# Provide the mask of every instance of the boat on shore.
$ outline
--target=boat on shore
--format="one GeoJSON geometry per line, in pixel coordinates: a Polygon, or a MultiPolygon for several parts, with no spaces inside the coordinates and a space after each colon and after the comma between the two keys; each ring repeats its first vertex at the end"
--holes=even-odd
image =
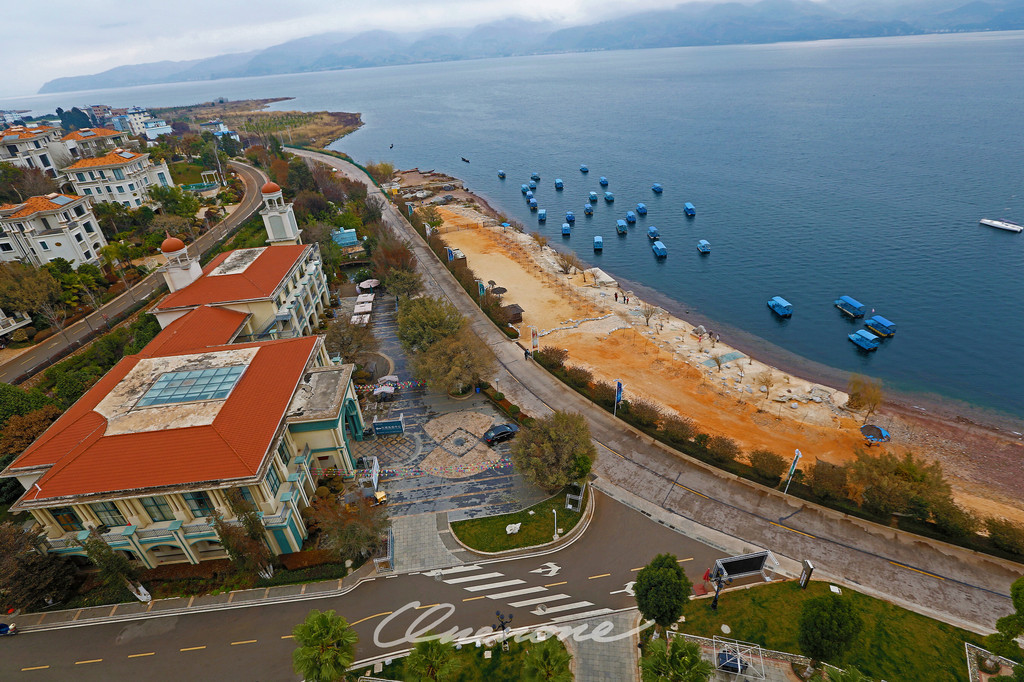
{"type": "Polygon", "coordinates": [[[628,234],[628,227],[625,220],[619,219],[616,223],[616,230],[618,234],[628,234]]]}
{"type": "Polygon", "coordinates": [[[781,297],[777,296],[767,301],[767,306],[777,315],[784,318],[788,318],[792,316],[793,312],[793,306],[788,301],[781,297]]]}
{"type": "Polygon", "coordinates": [[[896,331],[896,324],[879,315],[875,315],[865,321],[865,327],[880,337],[892,337],[896,331]]]}
{"type": "Polygon", "coordinates": [[[980,219],[979,224],[1017,233],[1024,231],[1024,226],[1006,220],[986,219],[980,219]]]}
{"type": "Polygon", "coordinates": [[[684,202],[684,212],[687,217],[694,217],[696,212],[694,205],[690,202],[684,202]]]}
{"type": "Polygon", "coordinates": [[[667,249],[664,244],[660,241],[655,241],[652,245],[652,250],[656,258],[662,258],[667,257],[667,249]]]}
{"type": "Polygon", "coordinates": [[[698,241],[697,248],[700,253],[705,255],[711,253],[711,244],[706,240],[702,239],[698,241]]]}
{"type": "Polygon", "coordinates": [[[849,296],[843,295],[834,301],[834,305],[844,314],[852,318],[863,318],[866,312],[866,307],[858,301],[849,296]]]}
{"type": "Polygon", "coordinates": [[[594,251],[599,251],[603,250],[603,237],[599,236],[594,236],[593,241],[593,247],[594,251]]]}
{"type": "Polygon", "coordinates": [[[646,205],[643,203],[638,203],[636,207],[636,213],[639,215],[646,215],[648,211],[646,205]]]}
{"type": "Polygon", "coordinates": [[[647,233],[650,240],[657,240],[661,237],[657,227],[652,225],[648,227],[647,233]]]}
{"type": "Polygon", "coordinates": [[[849,340],[865,351],[873,351],[877,349],[880,343],[878,337],[867,331],[862,329],[848,335],[849,340]]]}

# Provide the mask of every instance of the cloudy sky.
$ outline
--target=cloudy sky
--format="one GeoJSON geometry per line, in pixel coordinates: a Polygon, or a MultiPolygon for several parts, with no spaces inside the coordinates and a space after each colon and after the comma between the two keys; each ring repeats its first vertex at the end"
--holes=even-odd
{"type": "Polygon", "coordinates": [[[519,0],[247,0],[239,3],[222,0],[92,0],[88,2],[55,0],[37,5],[20,4],[25,11],[5,13],[3,38],[0,42],[0,62],[6,66],[0,85],[0,96],[34,94],[44,82],[57,77],[90,74],[121,65],[167,60],[177,61],[207,57],[230,52],[245,52],[305,36],[331,31],[358,32],[375,28],[403,32],[447,26],[469,26],[509,16],[571,24],[587,23],[627,13],[680,4],[683,0],[560,0],[556,2],[526,2],[519,0]]]}

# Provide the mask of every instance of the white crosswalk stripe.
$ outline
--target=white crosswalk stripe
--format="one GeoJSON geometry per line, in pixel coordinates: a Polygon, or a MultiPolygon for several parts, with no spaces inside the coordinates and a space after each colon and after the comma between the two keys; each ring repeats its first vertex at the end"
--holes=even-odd
{"type": "Polygon", "coordinates": [[[508,586],[524,584],[525,580],[515,579],[486,584],[467,587],[465,589],[471,592],[479,592],[508,586]]]}
{"type": "Polygon", "coordinates": [[[594,610],[581,613],[573,614],[551,618],[552,622],[561,622],[578,619],[586,618],[612,612],[612,609],[608,608],[603,608],[594,610]]]}
{"type": "Polygon", "coordinates": [[[536,586],[535,587],[531,587],[493,594],[485,595],[490,599],[502,599],[545,591],[547,588],[536,586]]]}
{"type": "Polygon", "coordinates": [[[544,615],[554,613],[562,612],[583,607],[593,606],[593,603],[588,601],[581,601],[573,603],[551,607],[544,608],[542,611],[540,607],[530,612],[536,615],[544,615]]]}
{"type": "Polygon", "coordinates": [[[566,594],[555,594],[547,596],[509,603],[509,606],[516,608],[531,606],[547,602],[569,598],[570,596],[566,594]]]}
{"type": "Polygon", "coordinates": [[[435,574],[448,575],[478,570],[482,567],[478,565],[465,565],[444,569],[437,572],[431,571],[430,574],[435,574]]]}
{"type": "Polygon", "coordinates": [[[495,578],[503,577],[502,573],[491,572],[493,573],[489,573],[448,579],[442,581],[447,584],[457,584],[495,578]]]}

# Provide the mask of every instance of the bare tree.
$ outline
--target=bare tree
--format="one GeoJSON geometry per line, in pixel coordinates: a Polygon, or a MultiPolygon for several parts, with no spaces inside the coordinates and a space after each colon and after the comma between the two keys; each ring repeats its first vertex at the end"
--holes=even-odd
{"type": "Polygon", "coordinates": [[[650,319],[658,312],[659,308],[651,303],[644,301],[640,307],[640,311],[645,320],[647,326],[650,326],[650,319]]]}
{"type": "Polygon", "coordinates": [[[717,368],[719,373],[721,373],[723,362],[723,354],[719,353],[718,354],[712,355],[711,359],[715,364],[717,368]]]}
{"type": "Polygon", "coordinates": [[[847,406],[853,409],[865,409],[864,424],[875,413],[884,400],[884,393],[881,380],[874,380],[859,374],[853,374],[849,380],[848,389],[850,395],[847,406]]]}
{"type": "Polygon", "coordinates": [[[559,252],[556,257],[556,262],[560,270],[564,274],[569,275],[575,270],[583,271],[582,262],[575,253],[563,253],[559,252]]]}
{"type": "Polygon", "coordinates": [[[756,377],[756,383],[761,387],[765,389],[765,401],[769,398],[772,387],[775,385],[776,381],[773,372],[771,368],[767,368],[756,377]]]}

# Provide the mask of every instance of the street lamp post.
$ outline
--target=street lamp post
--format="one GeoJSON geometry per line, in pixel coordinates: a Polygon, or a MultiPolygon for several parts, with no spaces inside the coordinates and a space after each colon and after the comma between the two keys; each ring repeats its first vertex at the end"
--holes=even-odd
{"type": "Polygon", "coordinates": [[[552,510],[554,514],[554,531],[553,540],[557,540],[559,536],[558,534],[557,515],[557,508],[553,508],[552,510]]]}

